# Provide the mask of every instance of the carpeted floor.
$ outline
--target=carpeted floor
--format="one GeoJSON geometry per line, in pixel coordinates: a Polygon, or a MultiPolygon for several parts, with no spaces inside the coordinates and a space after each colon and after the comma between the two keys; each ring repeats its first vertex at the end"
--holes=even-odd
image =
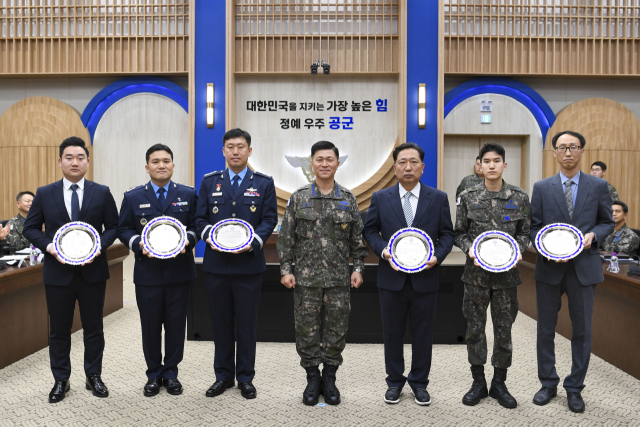
{"type": "MultiPolygon", "coordinates": [[[[105,318],[106,348],[104,358],[103,379],[111,391],[108,399],[95,398],[84,388],[82,331],[73,335],[71,389],[64,401],[54,405],[47,403],[47,396],[53,382],[49,369],[47,348],[0,371],[0,426],[27,425],[67,426],[110,425],[138,426],[201,425],[254,425],[269,426],[292,425],[530,425],[535,426],[558,425],[623,425],[640,426],[640,382],[593,355],[583,395],[587,408],[585,414],[573,414],[568,410],[564,390],[546,407],[538,407],[530,401],[539,387],[536,371],[535,342],[536,322],[521,313],[514,326],[514,366],[510,369],[507,384],[519,403],[518,408],[510,410],[501,407],[489,397],[475,407],[463,406],[460,400],[471,384],[465,346],[435,345],[428,392],[432,395],[432,406],[422,407],[416,405],[407,386],[399,404],[387,405],[381,400],[386,390],[382,345],[347,345],[337,383],[342,395],[342,404],[336,407],[325,406],[306,407],[301,402],[301,394],[306,383],[304,370],[299,366],[294,344],[258,343],[255,385],[258,391],[258,399],[247,401],[241,397],[239,390],[233,389],[216,398],[206,398],[204,392],[214,381],[212,365],[214,347],[212,342],[187,342],[179,376],[185,390],[181,396],[171,396],[163,389],[158,397],[143,397],[142,388],[146,380],[139,321],[132,281],[132,260],[125,261],[125,308],[105,318]]],[[[569,341],[558,335],[555,340],[560,377],[568,373],[571,361],[569,341]]],[[[405,349],[407,364],[411,357],[411,347],[405,349]]]]}

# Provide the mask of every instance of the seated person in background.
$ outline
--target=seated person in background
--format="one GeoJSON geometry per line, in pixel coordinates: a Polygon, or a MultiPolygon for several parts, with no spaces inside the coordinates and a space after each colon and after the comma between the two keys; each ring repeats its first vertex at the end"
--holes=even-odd
{"type": "Polygon", "coordinates": [[[601,247],[602,250],[611,252],[624,253],[630,255],[636,255],[638,249],[640,245],[640,238],[634,231],[627,227],[626,220],[628,213],[628,207],[623,201],[614,201],[612,204],[613,214],[613,218],[615,222],[615,227],[613,233],[609,235],[603,243],[601,247]]]}
{"type": "Polygon", "coordinates": [[[19,193],[16,198],[17,202],[18,212],[16,216],[9,220],[5,227],[0,228],[0,247],[9,246],[13,248],[17,251],[30,247],[30,243],[23,235],[23,227],[34,197],[34,193],[27,191],[19,193]]]}
{"type": "Polygon", "coordinates": [[[480,157],[478,156],[475,163],[474,168],[474,174],[464,177],[457,188],[456,193],[456,201],[460,194],[460,193],[481,183],[484,179],[483,171],[482,170],[480,157]]]}
{"type": "MultiPolygon", "coordinates": [[[[605,163],[601,161],[595,161],[591,166],[591,175],[604,179],[606,173],[607,167],[605,163]]],[[[608,183],[608,188],[611,196],[612,202],[620,200],[618,193],[615,187],[610,183],[608,183]]]]}

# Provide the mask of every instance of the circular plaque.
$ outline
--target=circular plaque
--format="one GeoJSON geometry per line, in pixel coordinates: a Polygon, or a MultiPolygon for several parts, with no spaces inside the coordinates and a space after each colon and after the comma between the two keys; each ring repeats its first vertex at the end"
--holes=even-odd
{"type": "Polygon", "coordinates": [[[155,218],[147,223],[142,232],[142,242],[145,249],[155,257],[164,259],[176,257],[186,245],[187,239],[187,234],[185,226],[178,220],[172,217],[166,216],[161,216],[155,218]]]}
{"type": "Polygon", "coordinates": [[[210,238],[213,245],[221,251],[226,252],[234,252],[242,250],[251,245],[254,237],[254,231],[252,225],[245,221],[240,219],[226,219],[215,224],[210,231],[210,238]]]}
{"type": "Polygon", "coordinates": [[[520,252],[519,247],[515,239],[510,235],[504,232],[496,230],[481,233],[473,242],[473,253],[478,263],[484,270],[495,273],[504,272],[512,268],[516,265],[520,252]]]}
{"type": "Polygon", "coordinates": [[[433,243],[430,237],[422,230],[415,228],[405,228],[396,232],[390,239],[388,248],[391,255],[391,262],[400,270],[407,273],[415,273],[421,271],[426,268],[427,262],[431,260],[433,256],[433,243]]]}
{"type": "Polygon", "coordinates": [[[539,253],[548,259],[559,260],[568,260],[574,258],[582,251],[583,247],[584,237],[580,230],[572,225],[560,223],[555,223],[543,227],[536,236],[535,245],[539,253]]]}
{"type": "Polygon", "coordinates": [[[82,222],[77,221],[70,222],[61,227],[55,234],[53,239],[54,249],[58,255],[65,263],[73,265],[80,265],[88,262],[95,258],[101,246],[99,234],[95,228],[89,224],[82,222]]]}

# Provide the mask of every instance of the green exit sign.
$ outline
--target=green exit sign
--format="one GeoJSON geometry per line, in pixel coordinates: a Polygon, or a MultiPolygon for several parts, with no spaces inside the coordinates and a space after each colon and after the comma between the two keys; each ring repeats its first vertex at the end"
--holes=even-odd
{"type": "Polygon", "coordinates": [[[491,122],[491,115],[489,114],[482,114],[481,117],[481,123],[484,124],[490,124],[491,122]]]}

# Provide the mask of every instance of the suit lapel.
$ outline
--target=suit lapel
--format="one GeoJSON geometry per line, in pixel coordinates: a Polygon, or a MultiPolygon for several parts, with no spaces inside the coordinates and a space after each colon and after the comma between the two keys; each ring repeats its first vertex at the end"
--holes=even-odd
{"type": "Polygon", "coordinates": [[[586,178],[586,174],[580,173],[580,177],[578,186],[578,190],[574,207],[573,217],[574,219],[578,217],[590,191],[590,179],[586,178]]]}
{"type": "Polygon", "coordinates": [[[415,216],[413,222],[412,226],[418,223],[420,219],[426,211],[432,199],[431,192],[427,186],[421,183],[420,196],[418,200],[418,203],[415,216]]]}
{"type": "Polygon", "coordinates": [[[566,203],[564,196],[563,186],[559,174],[556,174],[552,180],[552,187],[551,191],[564,217],[566,222],[570,222],[571,220],[566,203]]]}
{"type": "Polygon", "coordinates": [[[83,192],[83,198],[82,205],[80,210],[79,215],[80,220],[83,220],[85,214],[88,210],[92,198],[94,193],[94,183],[91,181],[85,179],[84,187],[83,192]]]}
{"type": "Polygon", "coordinates": [[[161,213],[163,210],[150,182],[146,185],[145,186],[145,190],[144,194],[145,198],[153,204],[161,213]]]}
{"type": "Polygon", "coordinates": [[[399,183],[392,187],[391,186],[391,190],[388,194],[388,201],[392,208],[395,213],[400,220],[403,225],[403,227],[407,227],[407,223],[401,205],[401,201],[399,195],[399,183]]]}
{"type": "Polygon", "coordinates": [[[53,189],[53,195],[56,205],[66,220],[66,222],[71,222],[64,200],[64,187],[62,179],[54,184],[53,189]]]}
{"type": "Polygon", "coordinates": [[[224,189],[232,199],[236,197],[234,197],[234,192],[233,190],[229,172],[228,168],[223,172],[222,177],[222,186],[224,189]]]}
{"type": "Polygon", "coordinates": [[[169,188],[167,194],[166,200],[165,201],[165,205],[162,210],[163,213],[171,206],[173,202],[177,197],[179,192],[175,183],[171,182],[169,184],[169,188]]]}

